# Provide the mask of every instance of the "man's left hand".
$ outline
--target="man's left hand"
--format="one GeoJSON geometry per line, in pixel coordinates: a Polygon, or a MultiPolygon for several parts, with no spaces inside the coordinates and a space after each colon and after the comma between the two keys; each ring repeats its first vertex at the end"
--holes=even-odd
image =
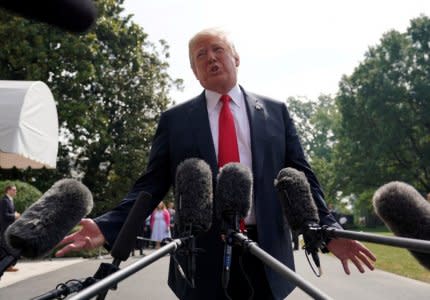
{"type": "Polygon", "coordinates": [[[340,239],[332,239],[327,246],[328,250],[341,260],[345,273],[349,275],[350,271],[348,263],[348,260],[351,260],[360,272],[364,274],[365,270],[363,264],[367,266],[370,270],[374,270],[374,263],[376,259],[375,255],[366,247],[358,241],[339,238],[340,239]]]}

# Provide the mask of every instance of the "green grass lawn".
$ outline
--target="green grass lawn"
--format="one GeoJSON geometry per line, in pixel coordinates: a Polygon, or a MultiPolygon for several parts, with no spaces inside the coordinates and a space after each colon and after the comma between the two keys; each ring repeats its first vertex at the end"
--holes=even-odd
{"type": "MultiPolygon", "coordinates": [[[[376,268],[382,270],[420,281],[430,283],[430,271],[421,266],[416,259],[412,256],[408,250],[401,248],[388,246],[365,242],[364,244],[377,256],[377,261],[375,265],[376,268]]],[[[365,229],[365,231],[388,236],[392,236],[391,232],[377,232],[365,229]]]]}

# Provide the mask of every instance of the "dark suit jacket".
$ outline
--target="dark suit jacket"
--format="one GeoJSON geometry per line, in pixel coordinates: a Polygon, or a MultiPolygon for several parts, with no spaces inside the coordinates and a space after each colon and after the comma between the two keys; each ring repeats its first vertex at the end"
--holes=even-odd
{"type": "Polygon", "coordinates": [[[0,239],[1,239],[4,232],[10,224],[11,225],[15,220],[15,208],[14,204],[7,195],[4,195],[2,199],[0,201],[0,239]]]}
{"type": "MultiPolygon", "coordinates": [[[[322,224],[335,224],[324,202],[323,195],[316,178],[306,160],[294,126],[285,104],[247,92],[243,89],[250,124],[254,185],[254,198],[257,226],[259,237],[259,246],[289,267],[294,269],[294,264],[289,229],[282,216],[280,203],[273,183],[279,171],[286,167],[292,167],[305,173],[311,186],[313,196],[318,207],[322,224]]],[[[205,94],[203,93],[197,97],[176,106],[163,113],[160,119],[153,143],[146,172],[138,179],[130,192],[115,209],[96,219],[109,244],[112,245],[126,216],[138,193],[143,190],[152,194],[151,209],[154,209],[163,198],[174,181],[177,165],[189,157],[201,158],[211,166],[214,180],[218,172],[217,161],[210,129],[205,94]]],[[[204,249],[206,253],[197,255],[196,288],[192,289],[187,287],[171,261],[168,281],[170,286],[180,299],[222,299],[225,295],[216,293],[220,292],[223,251],[223,244],[220,238],[219,221],[214,218],[212,228],[205,234],[197,238],[197,246],[204,249]]],[[[285,279],[267,267],[266,275],[276,299],[283,299],[295,288],[285,279]]],[[[182,265],[186,266],[186,258],[178,258],[182,265]]],[[[218,205],[215,198],[213,206],[218,205]]]]}

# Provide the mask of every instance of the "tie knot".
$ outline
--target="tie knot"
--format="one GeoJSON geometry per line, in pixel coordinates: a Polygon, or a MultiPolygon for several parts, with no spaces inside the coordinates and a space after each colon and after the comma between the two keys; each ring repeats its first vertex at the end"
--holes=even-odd
{"type": "Polygon", "coordinates": [[[224,105],[224,103],[228,103],[231,99],[232,98],[228,95],[222,95],[220,99],[223,103],[224,105]]]}

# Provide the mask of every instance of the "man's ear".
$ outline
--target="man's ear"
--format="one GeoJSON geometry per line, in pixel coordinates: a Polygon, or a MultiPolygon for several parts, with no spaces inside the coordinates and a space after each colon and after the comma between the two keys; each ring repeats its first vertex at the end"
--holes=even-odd
{"type": "Polygon", "coordinates": [[[235,58],[235,63],[236,67],[239,67],[240,63],[240,58],[238,54],[236,54],[234,58],[235,58]]]}
{"type": "Polygon", "coordinates": [[[193,73],[198,80],[198,78],[196,70],[195,65],[191,64],[191,68],[193,72],[193,73]]]}

